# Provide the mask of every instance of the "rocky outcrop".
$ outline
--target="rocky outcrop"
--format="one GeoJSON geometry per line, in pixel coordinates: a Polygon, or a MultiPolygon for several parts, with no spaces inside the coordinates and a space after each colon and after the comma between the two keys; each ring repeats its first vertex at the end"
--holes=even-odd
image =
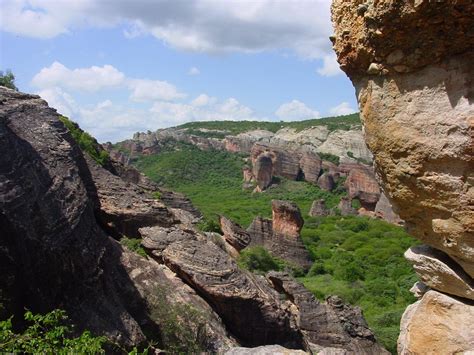
{"type": "Polygon", "coordinates": [[[349,155],[367,162],[371,162],[372,158],[372,154],[365,143],[362,131],[353,131],[355,130],[345,131],[338,130],[329,134],[325,142],[316,148],[317,152],[335,155],[336,156],[343,156],[347,157],[349,155]]]}
{"type": "Polygon", "coordinates": [[[375,216],[393,224],[403,225],[403,221],[394,211],[392,206],[384,193],[382,191],[380,198],[375,207],[375,216]]]}
{"type": "Polygon", "coordinates": [[[271,156],[267,154],[260,154],[255,160],[253,171],[253,175],[255,178],[259,191],[262,191],[269,187],[272,181],[273,175],[273,161],[271,156]]]}
{"type": "Polygon", "coordinates": [[[349,170],[349,173],[346,179],[345,184],[346,189],[350,198],[360,200],[361,206],[368,210],[374,210],[376,205],[380,198],[380,189],[373,173],[370,168],[359,164],[357,167],[349,170]]]}
{"type": "Polygon", "coordinates": [[[398,353],[401,355],[418,354],[470,354],[474,348],[474,328],[472,324],[474,317],[474,302],[460,299],[432,290],[424,294],[421,300],[409,306],[406,310],[401,321],[401,332],[398,341],[398,353]]]}
{"type": "MultiPolygon", "coordinates": [[[[115,342],[127,347],[136,346],[151,341],[162,342],[164,320],[159,314],[160,309],[172,309],[183,302],[205,316],[206,321],[186,325],[190,337],[201,340],[200,346],[213,352],[239,345],[228,336],[220,319],[204,301],[182,282],[154,262],[125,250],[115,241],[107,236],[97,219],[103,198],[101,181],[94,181],[100,167],[93,165],[85,156],[58,117],[57,113],[38,97],[0,88],[0,145],[3,153],[0,158],[0,222],[3,230],[0,235],[1,301],[5,313],[2,317],[13,314],[16,319],[21,319],[25,308],[37,312],[46,312],[59,307],[64,308],[79,329],[90,329],[93,333],[105,335],[115,342]],[[156,286],[173,290],[173,296],[157,293],[156,286]]],[[[104,172],[104,176],[111,179],[112,188],[119,187],[119,182],[104,172]]],[[[128,190],[133,201],[138,195],[135,187],[128,190]]]]}
{"type": "Polygon", "coordinates": [[[274,200],[272,203],[272,210],[273,220],[265,219],[261,217],[256,217],[247,230],[251,239],[250,246],[260,245],[264,247],[274,255],[283,259],[294,265],[307,271],[311,265],[311,260],[308,252],[304,246],[300,234],[301,229],[304,223],[299,208],[293,203],[285,201],[278,201],[274,200]]]}
{"type": "Polygon", "coordinates": [[[474,300],[474,282],[465,271],[446,254],[438,250],[426,245],[412,247],[406,251],[405,256],[408,261],[413,264],[414,269],[423,283],[432,288],[444,292],[457,296],[474,300]]]}
{"type": "MultiPolygon", "coordinates": [[[[415,267],[433,287],[449,294],[460,294],[458,269],[462,269],[470,285],[474,276],[474,228],[473,200],[474,178],[473,173],[474,83],[471,79],[474,75],[474,32],[474,5],[469,2],[458,3],[448,2],[434,3],[427,1],[403,2],[382,1],[362,4],[357,1],[335,0],[332,9],[332,18],[335,25],[334,46],[342,69],[348,74],[356,88],[367,143],[374,156],[374,165],[388,199],[399,213],[410,233],[431,247],[447,254],[452,262],[447,263],[439,253],[407,255],[416,260],[415,267]]],[[[460,320],[469,322],[456,309],[463,309],[466,314],[472,313],[472,303],[465,299],[449,301],[433,290],[424,295],[416,309],[417,317],[405,317],[402,334],[419,327],[411,341],[404,341],[402,353],[454,353],[473,348],[472,335],[467,337],[460,320]],[[449,325],[443,330],[437,326],[426,326],[426,319],[449,325]]]]}
{"type": "Polygon", "coordinates": [[[279,345],[268,345],[266,346],[261,346],[252,348],[248,348],[240,347],[233,348],[226,352],[225,355],[303,355],[308,353],[301,350],[297,350],[285,348],[279,345]]]}
{"type": "Polygon", "coordinates": [[[244,249],[250,242],[250,235],[239,225],[230,220],[223,216],[220,216],[219,219],[220,226],[225,240],[228,243],[238,251],[244,249]]]}
{"type": "Polygon", "coordinates": [[[327,209],[326,204],[324,199],[321,199],[313,201],[311,208],[309,212],[309,216],[314,217],[321,216],[325,216],[329,214],[329,210],[327,209]]]}
{"type": "Polygon", "coordinates": [[[338,205],[338,209],[339,209],[342,216],[355,215],[358,213],[356,209],[352,207],[352,201],[349,197],[343,196],[343,198],[342,196],[338,205]]]}
{"type": "Polygon", "coordinates": [[[326,348],[340,351],[335,353],[341,353],[341,349],[356,354],[370,354],[377,355],[390,353],[377,343],[374,335],[369,329],[360,309],[343,303],[339,297],[332,296],[327,299],[325,304],[320,303],[306,288],[287,274],[279,272],[270,272],[267,277],[278,291],[285,295],[294,306],[294,311],[300,328],[314,353],[319,353],[326,348]]]}
{"type": "Polygon", "coordinates": [[[163,251],[163,258],[166,265],[189,283],[195,290],[201,294],[223,319],[228,328],[240,341],[244,345],[254,346],[268,344],[278,344],[293,348],[303,348],[303,338],[293,321],[291,315],[282,308],[277,294],[266,283],[259,280],[250,274],[239,269],[235,261],[226,253],[213,243],[196,240],[186,240],[172,243],[163,251]]]}
{"type": "Polygon", "coordinates": [[[164,225],[168,226],[178,222],[170,210],[160,201],[154,198],[136,185],[125,182],[119,177],[104,169],[86,155],[88,167],[95,184],[98,200],[100,207],[98,211],[99,219],[102,224],[110,234],[117,236],[123,235],[134,238],[139,237],[138,228],[146,226],[157,225],[164,225]]]}
{"type": "Polygon", "coordinates": [[[322,189],[326,191],[331,191],[335,188],[336,184],[334,180],[333,175],[327,172],[325,172],[319,177],[317,181],[317,185],[322,189]]]}

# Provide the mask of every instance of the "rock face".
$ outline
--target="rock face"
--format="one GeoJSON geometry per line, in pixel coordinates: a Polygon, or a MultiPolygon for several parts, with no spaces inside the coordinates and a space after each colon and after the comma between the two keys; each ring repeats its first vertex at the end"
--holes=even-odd
{"type": "MultiPolygon", "coordinates": [[[[390,1],[381,1],[360,6],[358,1],[335,0],[332,9],[332,18],[335,25],[334,47],[341,67],[350,77],[356,89],[367,143],[374,156],[374,165],[388,199],[399,213],[410,233],[431,247],[445,253],[452,262],[446,263],[439,253],[407,255],[415,261],[415,267],[433,287],[449,294],[460,294],[456,270],[462,269],[470,286],[474,275],[474,171],[473,167],[474,91],[474,32],[474,5],[470,2],[461,3],[420,1],[399,3],[390,1]],[[352,11],[359,6],[362,11],[352,11]]],[[[473,337],[458,325],[463,318],[473,328],[472,323],[447,306],[436,305],[432,291],[424,295],[417,310],[418,318],[409,317],[403,326],[402,333],[414,328],[416,323],[420,328],[416,341],[407,341],[402,353],[450,353],[473,348],[473,337]],[[420,322],[423,317],[451,325],[444,335],[440,330],[420,322]],[[455,349],[448,340],[445,345],[433,339],[448,339],[457,340],[455,349]]],[[[472,312],[472,304],[465,299],[460,299],[461,307],[468,313],[472,312]]]]}
{"type": "Polygon", "coordinates": [[[250,242],[250,235],[239,225],[230,220],[223,216],[220,216],[219,220],[221,229],[222,230],[224,239],[228,243],[238,251],[244,249],[250,242]]]}
{"type": "Polygon", "coordinates": [[[402,225],[404,224],[403,220],[394,212],[392,206],[384,193],[382,191],[380,198],[375,207],[375,216],[382,219],[387,221],[393,224],[397,224],[402,225]]]}
{"type": "Polygon", "coordinates": [[[368,210],[374,210],[376,205],[380,198],[380,189],[373,173],[370,168],[362,165],[358,165],[357,168],[350,169],[349,174],[346,179],[345,184],[348,194],[351,199],[358,199],[363,207],[368,210]]]}
{"type": "Polygon", "coordinates": [[[267,154],[262,154],[257,157],[255,161],[253,170],[253,174],[256,180],[258,189],[261,191],[265,190],[271,184],[273,176],[273,162],[271,157],[267,154]]]}
{"type": "Polygon", "coordinates": [[[254,246],[259,245],[263,246],[274,255],[283,259],[307,271],[311,265],[311,260],[308,252],[305,248],[300,236],[300,232],[304,222],[299,209],[295,204],[287,201],[280,201],[274,200],[272,203],[272,210],[273,220],[256,217],[247,230],[251,239],[250,245],[254,246]]]}
{"type": "MultiPolygon", "coordinates": [[[[102,181],[94,182],[100,168],[88,161],[65,127],[58,119],[58,114],[37,96],[20,93],[0,87],[0,145],[3,153],[0,158],[0,221],[2,228],[0,236],[1,300],[5,313],[1,317],[15,315],[15,319],[21,319],[25,308],[38,312],[46,312],[59,307],[65,309],[74,323],[97,334],[103,334],[123,346],[139,345],[149,340],[160,341],[163,323],[154,311],[164,307],[170,309],[183,302],[210,319],[197,329],[197,324],[189,327],[191,337],[204,334],[202,346],[212,352],[238,345],[228,335],[220,319],[206,303],[181,281],[152,261],[125,250],[107,235],[98,220],[102,220],[100,210],[104,195],[102,181]],[[174,297],[165,294],[157,295],[156,285],[173,290],[174,297]]],[[[134,186],[123,193],[130,193],[133,201],[144,203],[134,186]]],[[[110,189],[120,184],[104,170],[101,174],[111,179],[110,189]]]]}
{"type": "Polygon", "coordinates": [[[321,200],[317,200],[313,201],[311,208],[309,212],[309,216],[313,217],[320,216],[325,216],[329,214],[329,210],[327,209],[326,204],[324,199],[319,199],[321,200]]]}
{"type": "Polygon", "coordinates": [[[270,272],[267,276],[277,290],[283,294],[285,294],[290,302],[295,305],[298,323],[299,327],[310,344],[310,348],[318,353],[326,348],[334,348],[340,351],[345,350],[357,354],[371,354],[376,355],[390,353],[376,343],[375,337],[368,327],[363,317],[360,309],[351,307],[343,303],[341,299],[335,296],[330,296],[325,304],[320,303],[304,286],[297,282],[286,273],[274,272],[270,272]]]}
{"type": "Polygon", "coordinates": [[[401,321],[401,332],[398,341],[398,353],[402,355],[417,354],[470,354],[474,348],[474,328],[472,324],[474,317],[474,303],[464,301],[436,291],[431,290],[424,294],[421,300],[409,306],[406,310],[401,321]]]}

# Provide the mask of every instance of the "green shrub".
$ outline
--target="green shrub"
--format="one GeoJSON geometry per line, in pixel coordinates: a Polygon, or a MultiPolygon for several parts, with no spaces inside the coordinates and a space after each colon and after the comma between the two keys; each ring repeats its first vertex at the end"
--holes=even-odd
{"type": "Polygon", "coordinates": [[[357,199],[352,199],[351,204],[352,208],[356,209],[357,210],[361,208],[361,204],[359,200],[357,199]]]}
{"type": "Polygon", "coordinates": [[[156,191],[152,193],[152,196],[153,198],[158,200],[161,199],[161,193],[160,191],[156,191]]]}
{"type": "Polygon", "coordinates": [[[221,230],[220,225],[217,221],[213,219],[208,219],[206,218],[204,219],[198,223],[197,227],[198,227],[200,231],[205,232],[212,232],[222,234],[221,230]]]}
{"type": "Polygon", "coordinates": [[[130,250],[133,251],[139,255],[143,257],[147,257],[147,254],[145,250],[142,246],[141,243],[141,239],[135,238],[122,237],[120,240],[120,243],[130,250]]]}
{"type": "Polygon", "coordinates": [[[278,258],[273,257],[266,249],[261,246],[257,246],[253,247],[248,247],[241,251],[238,261],[237,261],[239,266],[252,272],[265,273],[272,270],[277,271],[281,271],[284,269],[285,265],[284,261],[278,258]]]}
{"type": "Polygon", "coordinates": [[[76,353],[87,354],[93,354],[104,353],[103,346],[106,342],[106,337],[95,337],[88,331],[84,331],[79,337],[72,337],[73,331],[72,326],[68,325],[68,318],[65,311],[58,309],[44,315],[38,314],[34,314],[28,310],[23,317],[29,326],[21,333],[14,333],[12,326],[12,318],[0,322],[0,351],[8,353],[28,353],[59,354],[72,354],[76,353]]]}
{"type": "Polygon", "coordinates": [[[329,153],[320,153],[322,152],[318,153],[318,154],[322,160],[331,162],[337,165],[339,165],[340,160],[339,156],[334,155],[329,153]]]}
{"type": "Polygon", "coordinates": [[[108,154],[90,134],[81,130],[79,126],[74,122],[63,116],[58,117],[62,123],[66,126],[71,135],[83,151],[85,152],[94,160],[100,165],[103,166],[109,162],[110,158],[108,154]]]}
{"type": "Polygon", "coordinates": [[[18,89],[15,84],[15,77],[11,70],[6,70],[6,72],[0,71],[0,86],[6,87],[12,89],[16,91],[18,91],[18,89]]]}
{"type": "Polygon", "coordinates": [[[205,334],[204,330],[208,321],[201,312],[189,304],[174,303],[168,300],[168,297],[173,297],[173,291],[165,287],[157,286],[155,290],[155,294],[150,309],[150,316],[160,327],[160,340],[162,348],[168,353],[173,354],[199,354],[204,350],[205,334]]]}

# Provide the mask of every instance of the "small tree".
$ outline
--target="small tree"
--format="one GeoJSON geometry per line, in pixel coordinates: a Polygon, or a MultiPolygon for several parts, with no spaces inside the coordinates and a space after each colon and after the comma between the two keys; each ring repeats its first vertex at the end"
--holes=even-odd
{"type": "Polygon", "coordinates": [[[15,77],[11,70],[6,70],[6,72],[0,71],[0,86],[2,86],[18,91],[18,89],[15,84],[14,81],[15,81],[15,77]]]}

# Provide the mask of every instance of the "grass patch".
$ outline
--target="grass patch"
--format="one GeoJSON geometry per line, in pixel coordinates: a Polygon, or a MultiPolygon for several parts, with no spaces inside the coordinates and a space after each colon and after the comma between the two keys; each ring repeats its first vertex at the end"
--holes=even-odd
{"type": "Polygon", "coordinates": [[[145,250],[141,245],[141,239],[135,238],[122,237],[119,242],[128,249],[134,252],[143,257],[147,257],[147,254],[145,250]]]}

